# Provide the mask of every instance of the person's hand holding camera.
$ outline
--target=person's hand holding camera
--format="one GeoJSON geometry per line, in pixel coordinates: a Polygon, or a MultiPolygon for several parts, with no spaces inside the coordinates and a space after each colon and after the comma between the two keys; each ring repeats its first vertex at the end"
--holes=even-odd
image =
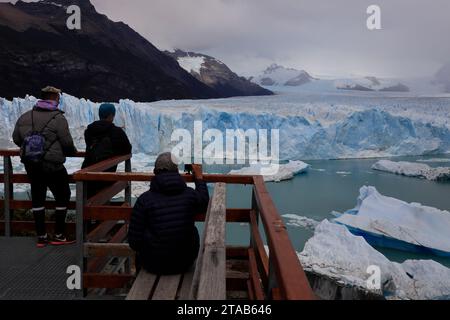
{"type": "Polygon", "coordinates": [[[194,164],[192,164],[192,171],[196,180],[203,180],[203,174],[202,165],[194,164]]]}

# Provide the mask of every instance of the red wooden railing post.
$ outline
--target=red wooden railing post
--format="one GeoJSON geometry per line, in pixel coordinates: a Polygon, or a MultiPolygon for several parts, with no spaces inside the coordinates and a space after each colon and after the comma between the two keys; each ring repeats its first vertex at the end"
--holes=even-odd
{"type": "Polygon", "coordinates": [[[4,158],[4,209],[5,231],[5,237],[10,237],[12,233],[11,226],[11,221],[13,217],[13,210],[11,210],[11,201],[14,200],[14,191],[12,177],[13,179],[13,170],[11,157],[7,154],[4,158]]]}

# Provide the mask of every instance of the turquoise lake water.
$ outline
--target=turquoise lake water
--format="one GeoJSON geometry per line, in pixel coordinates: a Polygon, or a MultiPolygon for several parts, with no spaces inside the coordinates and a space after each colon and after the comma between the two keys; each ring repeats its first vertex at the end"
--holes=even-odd
{"type": "MultiPolygon", "coordinates": [[[[322,160],[306,161],[311,167],[307,172],[294,177],[294,179],[278,183],[268,182],[267,187],[278,210],[281,215],[292,214],[306,217],[319,221],[333,218],[332,211],[344,212],[355,207],[360,188],[365,185],[376,187],[381,194],[399,199],[408,202],[416,202],[443,210],[450,211],[450,182],[438,182],[408,177],[372,170],[372,165],[380,159],[354,159],[350,160],[322,160]]],[[[251,208],[252,190],[251,186],[229,185],[227,189],[227,208],[251,208]]],[[[432,259],[450,267],[450,258],[444,258],[431,255],[414,254],[386,248],[376,248],[391,260],[401,262],[408,259],[432,259]]],[[[249,243],[250,235],[248,225],[236,223],[227,225],[227,243],[231,245],[245,245],[249,243]]],[[[302,251],[307,240],[313,236],[313,230],[306,228],[287,225],[290,238],[296,251],[302,251]]],[[[426,157],[400,157],[390,158],[394,161],[406,161],[415,162],[420,160],[441,159],[441,162],[426,162],[430,167],[450,166],[450,155],[440,156],[433,155],[426,157]]],[[[232,169],[237,169],[243,166],[205,166],[205,171],[211,173],[227,173],[232,169]]],[[[18,195],[19,199],[25,195],[18,195]]],[[[201,231],[201,223],[198,227],[201,231]]]]}
{"type": "MultiPolygon", "coordinates": [[[[408,202],[416,202],[443,210],[450,210],[450,182],[437,182],[380,172],[371,169],[372,165],[380,159],[356,159],[354,160],[333,160],[305,161],[312,166],[307,173],[298,175],[294,179],[278,183],[267,183],[267,187],[281,215],[294,214],[307,217],[319,221],[333,218],[331,211],[343,212],[355,207],[360,188],[365,185],[375,186],[381,194],[399,199],[408,202]]],[[[241,186],[228,186],[227,207],[232,208],[251,207],[251,187],[241,186]]],[[[401,262],[408,259],[432,259],[450,267],[450,259],[429,255],[416,254],[383,248],[376,248],[391,260],[401,262]]],[[[247,244],[249,240],[249,231],[247,226],[243,224],[232,224],[228,226],[227,239],[228,244],[247,244]]],[[[296,251],[302,251],[307,240],[313,236],[313,230],[301,227],[288,226],[288,231],[296,251]]],[[[411,161],[424,160],[434,158],[449,158],[449,162],[427,162],[431,167],[444,166],[450,166],[450,156],[432,156],[428,157],[398,157],[390,159],[396,161],[411,161]]],[[[218,172],[217,168],[206,168],[210,172],[218,172]]]]}

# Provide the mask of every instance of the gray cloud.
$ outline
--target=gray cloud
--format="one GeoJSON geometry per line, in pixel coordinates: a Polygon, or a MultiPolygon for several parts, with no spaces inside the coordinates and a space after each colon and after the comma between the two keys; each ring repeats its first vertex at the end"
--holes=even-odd
{"type": "Polygon", "coordinates": [[[315,74],[344,75],[351,74],[406,77],[432,75],[444,63],[450,61],[450,43],[447,38],[450,33],[450,0],[332,0],[328,1],[302,0],[92,0],[98,11],[106,14],[113,20],[124,21],[161,49],[179,48],[210,54],[222,60],[237,72],[247,75],[255,74],[270,63],[275,62],[291,67],[302,68],[315,74]],[[366,27],[366,8],[373,3],[381,6],[383,30],[369,31],[366,27]]]}

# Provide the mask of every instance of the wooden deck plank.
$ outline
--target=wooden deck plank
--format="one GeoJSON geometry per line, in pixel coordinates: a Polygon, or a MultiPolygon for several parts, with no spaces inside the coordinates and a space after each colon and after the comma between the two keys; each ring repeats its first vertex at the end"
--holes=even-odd
{"type": "Polygon", "coordinates": [[[138,275],[131,289],[126,298],[126,300],[148,300],[158,277],[155,275],[145,271],[146,270],[141,270],[138,275]]]}
{"type": "Polygon", "coordinates": [[[189,300],[190,298],[190,292],[193,281],[194,274],[195,270],[195,263],[187,273],[184,274],[182,281],[181,287],[179,291],[177,299],[180,300],[189,300]]]}
{"type": "Polygon", "coordinates": [[[183,275],[179,274],[177,275],[170,275],[160,276],[157,286],[153,295],[151,298],[153,300],[175,300],[181,280],[183,275]]]}
{"type": "Polygon", "coordinates": [[[197,296],[197,300],[226,300],[226,271],[225,248],[208,248],[207,246],[203,257],[204,261],[202,265],[199,287],[197,296]]]}
{"type": "Polygon", "coordinates": [[[199,300],[226,300],[226,257],[225,236],[226,214],[226,184],[218,182],[215,186],[214,193],[210,203],[209,210],[207,214],[207,221],[205,225],[205,234],[203,248],[203,253],[201,258],[200,269],[195,271],[199,273],[198,288],[196,298],[199,300]]]}

